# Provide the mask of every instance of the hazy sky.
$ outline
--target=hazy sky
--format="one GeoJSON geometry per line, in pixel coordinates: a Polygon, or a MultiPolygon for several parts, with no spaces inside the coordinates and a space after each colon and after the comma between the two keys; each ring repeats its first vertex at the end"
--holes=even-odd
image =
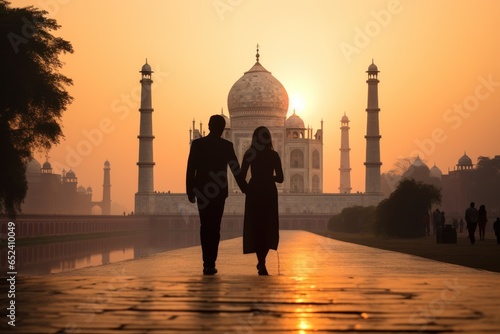
{"type": "MultiPolygon", "coordinates": [[[[189,132],[193,118],[207,127],[209,116],[223,110],[227,115],[227,95],[231,87],[255,62],[255,45],[260,43],[260,61],[287,89],[290,99],[290,115],[294,107],[307,125],[317,129],[324,119],[324,192],[338,192],[339,175],[340,119],[345,111],[351,121],[351,180],[354,191],[364,191],[364,176],[367,85],[365,72],[373,58],[379,69],[379,89],[382,172],[392,169],[397,158],[419,155],[431,166],[435,163],[445,174],[465,152],[476,162],[478,156],[499,154],[500,118],[500,27],[500,0],[345,1],[325,0],[199,0],[195,1],[165,0],[136,1],[126,0],[15,0],[14,6],[33,5],[46,10],[63,27],[56,33],[72,43],[76,53],[64,57],[63,73],[74,80],[74,86],[68,89],[75,99],[63,117],[65,139],[49,153],[55,171],[59,173],[63,166],[74,169],[81,185],[94,188],[94,200],[102,199],[102,168],[106,158],[111,162],[112,200],[131,212],[137,185],[140,69],[147,58],[154,71],[153,78],[155,187],[157,191],[184,192],[185,169],[189,146],[189,132]]],[[[44,154],[35,154],[42,163],[44,154]]]]}

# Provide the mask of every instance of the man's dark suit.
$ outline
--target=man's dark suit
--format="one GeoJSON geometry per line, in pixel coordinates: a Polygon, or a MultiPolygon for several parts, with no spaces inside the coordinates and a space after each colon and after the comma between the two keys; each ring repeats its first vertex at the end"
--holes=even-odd
{"type": "Polygon", "coordinates": [[[189,199],[192,203],[196,197],[201,222],[200,233],[203,254],[204,268],[215,268],[215,262],[217,258],[219,239],[220,241],[220,226],[223,213],[225,200],[228,194],[227,166],[229,166],[240,188],[244,190],[246,184],[245,180],[241,178],[240,167],[232,143],[211,133],[208,136],[197,139],[192,142],[188,161],[186,179],[186,191],[189,199]]]}

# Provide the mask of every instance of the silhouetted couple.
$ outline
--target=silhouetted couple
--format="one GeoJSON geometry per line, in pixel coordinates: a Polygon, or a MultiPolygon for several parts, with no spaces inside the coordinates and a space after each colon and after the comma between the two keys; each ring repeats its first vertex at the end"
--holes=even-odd
{"type": "Polygon", "coordinates": [[[257,268],[259,275],[268,275],[265,263],[269,249],[277,250],[279,239],[278,200],[275,182],[283,183],[283,174],[279,155],[273,150],[271,134],[266,127],[258,127],[253,133],[251,147],[245,152],[241,166],[238,162],[232,143],[221,137],[225,127],[225,119],[219,115],[215,115],[210,118],[209,125],[210,133],[206,136],[192,141],[188,162],[186,180],[186,188],[189,201],[193,203],[197,202],[200,219],[200,233],[203,261],[203,274],[210,275],[217,273],[216,264],[220,234],[220,226],[228,191],[227,165],[229,166],[241,191],[246,194],[243,239],[243,250],[245,254],[256,253],[258,260],[257,268]],[[251,180],[246,183],[246,176],[249,169],[251,170],[251,180]]]}
{"type": "Polygon", "coordinates": [[[487,213],[484,205],[480,206],[479,211],[475,207],[475,203],[471,202],[465,213],[465,218],[467,225],[467,229],[469,233],[469,237],[471,244],[475,244],[475,232],[477,227],[479,226],[479,230],[480,240],[483,241],[485,240],[485,229],[487,221],[487,213]]]}

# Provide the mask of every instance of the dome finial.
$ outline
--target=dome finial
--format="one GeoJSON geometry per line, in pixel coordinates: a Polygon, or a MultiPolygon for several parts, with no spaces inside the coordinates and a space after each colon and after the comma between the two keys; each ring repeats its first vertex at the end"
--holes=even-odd
{"type": "Polygon", "coordinates": [[[146,64],[148,64],[147,57],[146,58],[146,64]]]}
{"type": "Polygon", "coordinates": [[[259,44],[257,44],[256,49],[257,50],[256,57],[256,61],[259,62],[259,56],[260,58],[259,51],[259,44]]]}

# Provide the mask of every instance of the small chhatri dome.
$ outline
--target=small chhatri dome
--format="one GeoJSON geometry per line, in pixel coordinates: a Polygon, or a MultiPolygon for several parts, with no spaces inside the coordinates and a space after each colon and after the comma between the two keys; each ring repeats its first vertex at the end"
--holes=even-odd
{"type": "Polygon", "coordinates": [[[372,64],[369,65],[367,73],[368,72],[379,72],[378,69],[378,68],[374,63],[372,58],[372,64]]]}
{"type": "Polygon", "coordinates": [[[430,170],[430,176],[433,177],[441,178],[442,176],[442,172],[434,163],[434,165],[430,170]]]}
{"type": "Polygon", "coordinates": [[[296,116],[295,109],[293,113],[285,122],[285,127],[288,128],[301,129],[305,129],[305,125],[303,120],[297,115],[296,116]]]}
{"type": "Polygon", "coordinates": [[[66,174],[66,178],[76,178],[76,176],[74,172],[73,172],[71,168],[66,174]]]}
{"type": "Polygon", "coordinates": [[[228,97],[228,108],[231,119],[240,116],[244,117],[250,114],[267,117],[280,117],[285,118],[288,111],[289,101],[287,92],[282,84],[268,71],[260,64],[258,59],[251,69],[244,73],[244,75],[234,83],[229,92],[228,97]]]}
{"type": "Polygon", "coordinates": [[[347,117],[345,113],[344,114],[342,118],[341,117],[341,122],[343,123],[347,123],[349,122],[349,118],[347,117]]]}
{"type": "Polygon", "coordinates": [[[104,164],[105,167],[109,167],[110,165],[109,161],[107,159],[104,164]]]}
{"type": "Polygon", "coordinates": [[[86,193],[86,191],[85,187],[82,186],[78,186],[77,191],[79,193],[86,193]]]}
{"type": "Polygon", "coordinates": [[[52,168],[50,163],[47,161],[43,164],[43,167],[41,168],[46,169],[50,169],[52,168]]]}
{"type": "Polygon", "coordinates": [[[458,166],[471,166],[473,165],[472,160],[470,157],[469,158],[465,152],[464,154],[458,161],[457,167],[458,166]]]}
{"type": "Polygon", "coordinates": [[[146,58],[146,62],[142,67],[141,72],[148,72],[152,73],[153,72],[150,65],[147,63],[147,59],[146,58]]]}
{"type": "Polygon", "coordinates": [[[27,173],[36,174],[40,174],[42,166],[41,165],[37,160],[33,158],[33,159],[30,160],[27,165],[27,169],[26,171],[27,173]]]}
{"type": "Polygon", "coordinates": [[[91,191],[93,191],[91,187],[87,187],[87,193],[89,193],[89,194],[93,192],[91,191]]]}

